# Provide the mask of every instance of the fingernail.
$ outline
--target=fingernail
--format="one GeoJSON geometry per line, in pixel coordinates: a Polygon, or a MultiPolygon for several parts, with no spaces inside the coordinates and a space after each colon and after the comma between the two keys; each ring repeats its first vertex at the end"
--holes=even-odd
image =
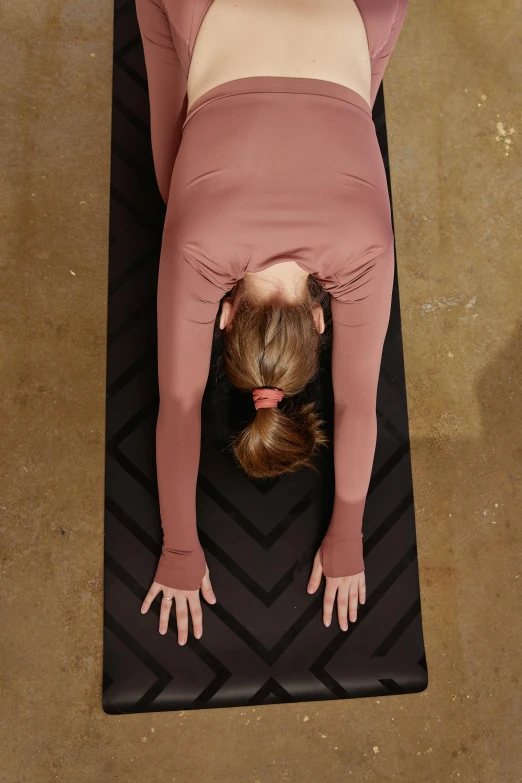
{"type": "Polygon", "coordinates": [[[325,622],[325,626],[328,627],[330,626],[330,622],[325,622]]]}
{"type": "Polygon", "coordinates": [[[347,626],[348,628],[347,624],[343,623],[341,624],[341,628],[343,631],[347,631],[347,626]]]}
{"type": "Polygon", "coordinates": [[[196,633],[195,636],[195,638],[199,639],[199,637],[200,639],[202,634],[201,633],[196,633]]]}

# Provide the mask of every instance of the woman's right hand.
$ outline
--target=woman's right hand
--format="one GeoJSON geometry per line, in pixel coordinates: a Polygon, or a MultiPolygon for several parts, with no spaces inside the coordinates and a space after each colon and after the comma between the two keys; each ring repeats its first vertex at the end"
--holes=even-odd
{"type": "MultiPolygon", "coordinates": [[[[162,591],[163,595],[161,602],[159,629],[160,634],[166,634],[172,605],[175,603],[178,634],[178,642],[181,646],[186,643],[188,635],[188,606],[191,612],[194,636],[199,639],[202,635],[202,613],[199,594],[199,590],[181,590],[168,587],[154,581],[151,586],[145,598],[141,608],[141,613],[146,613],[156,596],[162,591]]],[[[212,604],[217,602],[210,582],[208,564],[201,585],[201,592],[206,601],[212,604]]]]}

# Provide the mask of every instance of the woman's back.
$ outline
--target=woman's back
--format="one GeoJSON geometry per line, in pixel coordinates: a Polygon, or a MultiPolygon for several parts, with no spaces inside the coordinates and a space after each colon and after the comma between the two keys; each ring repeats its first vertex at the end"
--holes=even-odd
{"type": "Polygon", "coordinates": [[[192,34],[196,36],[188,75],[188,110],[196,99],[209,90],[230,80],[251,76],[283,76],[322,79],[342,84],[356,91],[370,104],[371,68],[367,36],[363,20],[355,0],[213,0],[192,34]]]}

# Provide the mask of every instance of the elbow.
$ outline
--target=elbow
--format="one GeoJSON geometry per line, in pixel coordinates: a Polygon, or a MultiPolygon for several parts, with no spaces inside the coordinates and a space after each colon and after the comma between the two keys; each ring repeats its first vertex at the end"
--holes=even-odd
{"type": "Polygon", "coordinates": [[[334,400],[334,410],[337,415],[348,416],[360,419],[376,417],[377,395],[377,389],[374,390],[367,390],[363,393],[346,395],[340,397],[336,396],[334,400]]]}
{"type": "Polygon", "coordinates": [[[160,389],[160,394],[159,415],[161,418],[183,420],[190,420],[200,415],[203,391],[196,389],[187,390],[171,389],[167,388],[160,389]]]}

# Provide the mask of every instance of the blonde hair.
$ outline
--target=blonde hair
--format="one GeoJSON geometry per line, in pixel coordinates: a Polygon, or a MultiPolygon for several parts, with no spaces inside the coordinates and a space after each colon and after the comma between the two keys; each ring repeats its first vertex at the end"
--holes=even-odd
{"type": "Polygon", "coordinates": [[[232,384],[240,390],[252,394],[252,388],[267,386],[281,389],[285,395],[277,407],[255,409],[252,398],[253,419],[233,440],[231,446],[237,462],[248,475],[257,478],[268,478],[308,467],[317,470],[312,461],[320,446],[328,444],[328,438],[322,428],[323,422],[314,410],[314,402],[309,402],[297,407],[294,398],[318,373],[320,352],[327,339],[326,331],[322,334],[318,331],[313,317],[312,306],[323,301],[328,295],[311,275],[307,282],[307,296],[301,300],[289,302],[277,293],[268,300],[259,299],[239,281],[230,294],[235,310],[233,319],[223,331],[223,355],[221,360],[232,384]]]}

